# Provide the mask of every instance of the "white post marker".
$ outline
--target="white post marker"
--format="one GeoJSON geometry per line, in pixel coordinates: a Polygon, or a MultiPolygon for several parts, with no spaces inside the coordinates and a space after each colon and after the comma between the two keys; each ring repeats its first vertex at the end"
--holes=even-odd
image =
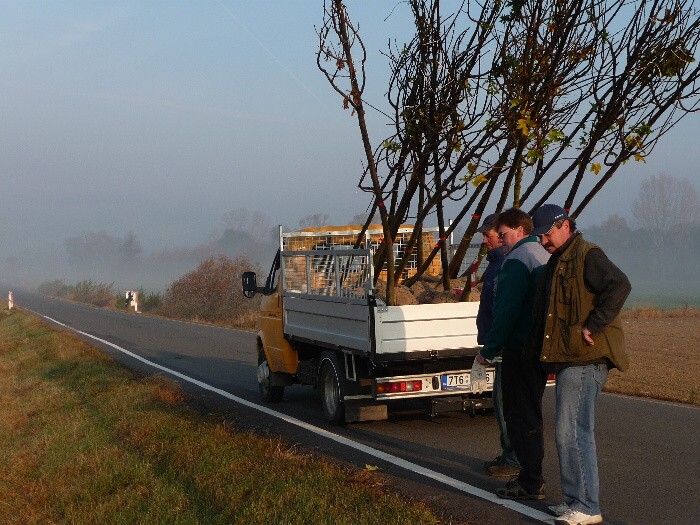
{"type": "Polygon", "coordinates": [[[136,313],[138,313],[138,291],[126,291],[125,293],[126,307],[133,306],[136,313]]]}
{"type": "Polygon", "coordinates": [[[14,309],[13,308],[14,304],[13,297],[13,292],[11,291],[9,291],[8,298],[8,310],[14,309]]]}

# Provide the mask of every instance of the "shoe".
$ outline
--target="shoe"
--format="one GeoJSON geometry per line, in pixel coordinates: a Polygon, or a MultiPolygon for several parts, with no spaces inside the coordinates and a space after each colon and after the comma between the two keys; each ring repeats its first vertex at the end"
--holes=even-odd
{"type": "Polygon", "coordinates": [[[568,505],[566,503],[562,503],[557,505],[548,506],[548,508],[553,515],[557,516],[561,516],[565,514],[569,509],[568,505]]]}
{"type": "Polygon", "coordinates": [[[541,500],[545,499],[544,488],[544,483],[540,486],[538,490],[534,492],[529,492],[522,487],[521,486],[518,479],[514,478],[506,484],[506,486],[496,491],[497,496],[504,499],[517,500],[541,500]]]}
{"type": "Polygon", "coordinates": [[[555,525],[592,525],[604,522],[601,514],[594,515],[590,515],[579,512],[569,508],[564,514],[557,518],[554,522],[555,525]]]}
{"type": "Polygon", "coordinates": [[[504,465],[508,463],[506,461],[503,456],[499,455],[493,460],[484,462],[484,468],[488,471],[491,467],[504,465]]]}
{"type": "Polygon", "coordinates": [[[491,466],[488,469],[490,475],[496,477],[508,477],[510,478],[518,476],[522,468],[506,463],[503,464],[491,466]]]}

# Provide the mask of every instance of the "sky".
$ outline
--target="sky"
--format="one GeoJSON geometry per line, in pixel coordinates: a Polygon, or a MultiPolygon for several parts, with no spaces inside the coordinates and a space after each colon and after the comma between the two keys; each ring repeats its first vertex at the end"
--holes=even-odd
{"type": "MultiPolygon", "coordinates": [[[[224,214],[239,207],[266,212],[273,224],[296,225],[300,218],[315,213],[328,213],[331,222],[344,223],[365,210],[370,199],[356,188],[362,168],[363,153],[356,122],[316,66],[318,39],[315,29],[322,22],[322,0],[75,1],[0,0],[0,250],[6,257],[50,244],[60,246],[66,238],[90,231],[103,231],[120,238],[133,231],[146,251],[200,243],[220,231],[224,214]]],[[[579,219],[579,225],[596,224],[615,213],[631,219],[631,206],[643,178],[662,173],[688,178],[700,189],[700,150],[697,137],[698,116],[690,116],[665,137],[645,164],[632,162],[620,170],[579,219]]],[[[369,49],[367,98],[373,105],[384,106],[381,96],[386,86],[386,60],[378,51],[386,48],[389,37],[400,33],[406,19],[397,1],[369,0],[348,3],[369,49]]],[[[374,143],[385,135],[378,118],[374,117],[374,143]]]]}

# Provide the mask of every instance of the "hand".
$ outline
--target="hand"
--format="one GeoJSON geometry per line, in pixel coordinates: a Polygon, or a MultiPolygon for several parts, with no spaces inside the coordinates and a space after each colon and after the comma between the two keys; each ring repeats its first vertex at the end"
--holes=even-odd
{"type": "Polygon", "coordinates": [[[590,346],[594,346],[594,341],[593,341],[591,332],[586,327],[582,327],[582,335],[586,345],[590,346]]]}

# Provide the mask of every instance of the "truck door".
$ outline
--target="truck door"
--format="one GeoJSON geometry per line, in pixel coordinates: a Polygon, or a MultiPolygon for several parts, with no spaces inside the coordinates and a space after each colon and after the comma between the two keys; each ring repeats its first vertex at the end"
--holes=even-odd
{"type": "Polygon", "coordinates": [[[266,291],[261,300],[260,321],[261,334],[270,370],[274,372],[280,372],[292,374],[297,373],[298,361],[297,352],[292,348],[288,341],[284,338],[282,300],[279,278],[280,256],[278,252],[272,267],[265,286],[266,291]]]}

